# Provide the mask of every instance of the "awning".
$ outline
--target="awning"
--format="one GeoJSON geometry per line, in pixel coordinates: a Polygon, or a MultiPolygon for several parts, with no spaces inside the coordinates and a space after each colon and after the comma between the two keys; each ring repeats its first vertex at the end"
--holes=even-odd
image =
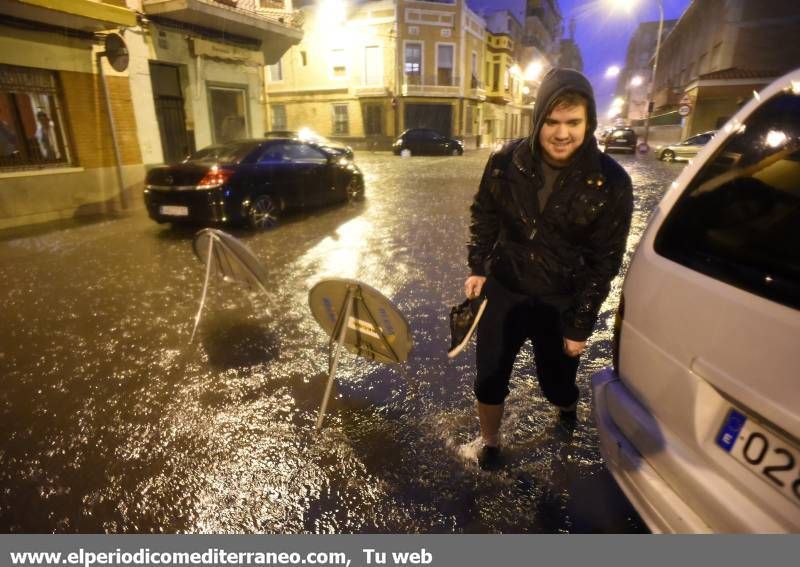
{"type": "Polygon", "coordinates": [[[91,33],[123,27],[132,27],[137,25],[135,12],[123,6],[119,6],[93,0],[8,0],[0,3],[0,14],[20,19],[33,21],[48,25],[59,26],[91,33]]]}
{"type": "Polygon", "coordinates": [[[280,15],[274,11],[264,12],[246,10],[211,0],[143,0],[143,11],[149,16],[163,18],[184,24],[217,31],[260,41],[266,64],[274,64],[291,46],[299,43],[303,35],[300,25],[294,21],[294,15],[291,11],[280,15]]]}

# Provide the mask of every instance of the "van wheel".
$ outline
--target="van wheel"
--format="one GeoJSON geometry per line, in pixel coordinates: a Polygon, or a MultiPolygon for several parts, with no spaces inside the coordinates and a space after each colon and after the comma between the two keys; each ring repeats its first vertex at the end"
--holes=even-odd
{"type": "Polygon", "coordinates": [[[258,230],[270,229],[278,224],[281,208],[276,199],[268,195],[260,195],[251,204],[248,211],[248,223],[251,228],[258,230]]]}
{"type": "Polygon", "coordinates": [[[675,161],[675,154],[673,151],[669,150],[665,150],[660,156],[661,160],[667,162],[671,162],[675,161]]]}

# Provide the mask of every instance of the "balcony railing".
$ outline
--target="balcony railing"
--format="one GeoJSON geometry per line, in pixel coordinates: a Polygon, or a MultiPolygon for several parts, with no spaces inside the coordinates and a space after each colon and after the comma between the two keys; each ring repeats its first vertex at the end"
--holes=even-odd
{"type": "Polygon", "coordinates": [[[353,87],[352,86],[352,91],[355,96],[387,96],[389,92],[388,88],[386,86],[366,85],[358,85],[353,87]]]}
{"type": "Polygon", "coordinates": [[[446,73],[434,75],[432,74],[422,76],[420,75],[406,75],[403,77],[402,94],[406,96],[449,96],[458,95],[461,91],[461,81],[460,77],[453,77],[446,73]]]}
{"type": "Polygon", "coordinates": [[[256,9],[256,13],[259,14],[279,23],[283,23],[290,26],[298,29],[302,29],[304,24],[304,14],[301,10],[291,11],[282,9],[264,8],[256,9]]]}
{"type": "MultiPolygon", "coordinates": [[[[302,11],[294,11],[276,8],[283,3],[261,3],[251,0],[191,0],[190,4],[203,5],[229,11],[233,14],[238,14],[242,16],[248,16],[258,20],[290,27],[298,30],[302,30],[304,19],[302,11]],[[277,7],[266,7],[273,5],[277,7]]],[[[164,0],[143,0],[144,13],[150,13],[149,7],[158,15],[167,15],[170,10],[158,9],[164,4],[164,0]]]]}

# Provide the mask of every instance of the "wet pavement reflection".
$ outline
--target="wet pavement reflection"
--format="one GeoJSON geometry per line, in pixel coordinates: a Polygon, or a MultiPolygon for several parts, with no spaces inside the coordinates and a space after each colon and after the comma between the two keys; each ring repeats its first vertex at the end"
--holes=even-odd
{"type": "MultiPolygon", "coordinates": [[[[506,464],[499,472],[484,472],[460,456],[458,446],[475,438],[477,427],[472,394],[474,345],[454,361],[448,361],[448,307],[462,299],[469,205],[489,151],[479,149],[458,157],[395,157],[385,153],[357,153],[356,160],[365,173],[367,198],[362,202],[288,216],[276,229],[260,233],[229,229],[255,252],[270,274],[269,295],[249,295],[230,283],[213,282],[195,343],[188,344],[205,274],[191,248],[195,229],[153,224],[141,208],[125,219],[71,225],[56,231],[9,234],[0,242],[0,276],[5,292],[0,301],[0,413],[4,432],[0,446],[0,532],[242,532],[295,533],[388,532],[408,533],[636,532],[647,531],[603,467],[591,414],[589,376],[610,363],[610,329],[622,279],[617,278],[578,374],[582,397],[576,423],[561,423],[532,380],[532,350],[527,344],[517,362],[505,426],[506,464]],[[327,377],[327,337],[311,316],[306,296],[317,280],[331,276],[358,278],[392,299],[409,321],[415,345],[406,367],[387,366],[344,355],[323,431],[317,434],[313,426],[327,377]]],[[[682,168],[646,157],[621,155],[617,157],[633,176],[637,203],[628,258],[661,194],[682,168]]]]}

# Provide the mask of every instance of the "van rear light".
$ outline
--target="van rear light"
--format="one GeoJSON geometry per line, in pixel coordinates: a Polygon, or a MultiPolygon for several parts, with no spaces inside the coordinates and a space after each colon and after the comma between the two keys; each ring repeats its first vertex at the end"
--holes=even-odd
{"type": "Polygon", "coordinates": [[[612,344],[612,364],[614,372],[619,376],[619,366],[620,340],[621,330],[624,318],[624,311],[625,305],[624,298],[624,294],[621,294],[618,308],[615,317],[613,329],[612,344]]]}
{"type": "Polygon", "coordinates": [[[221,169],[217,166],[213,166],[197,184],[197,189],[207,189],[220,187],[225,184],[234,173],[232,170],[221,169]]]}

